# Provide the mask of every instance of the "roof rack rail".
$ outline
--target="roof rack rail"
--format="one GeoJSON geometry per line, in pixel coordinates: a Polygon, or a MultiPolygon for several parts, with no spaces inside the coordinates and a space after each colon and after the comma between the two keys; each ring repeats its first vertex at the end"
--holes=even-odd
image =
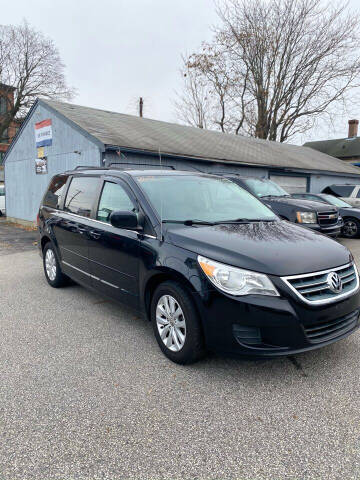
{"type": "Polygon", "coordinates": [[[176,170],[176,168],[174,166],[158,164],[147,164],[137,163],[119,162],[113,162],[109,164],[109,167],[113,167],[113,168],[119,165],[122,166],[127,166],[131,167],[134,166],[149,167],[166,168],[174,170],[176,170]]]}
{"type": "Polygon", "coordinates": [[[91,166],[80,165],[76,167],[72,170],[94,170],[107,169],[107,167],[103,167],[97,166],[99,167],[91,166]]]}

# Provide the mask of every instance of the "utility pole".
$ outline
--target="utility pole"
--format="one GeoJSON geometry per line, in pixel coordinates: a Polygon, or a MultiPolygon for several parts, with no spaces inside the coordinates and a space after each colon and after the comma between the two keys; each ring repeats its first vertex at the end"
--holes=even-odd
{"type": "Polygon", "coordinates": [[[144,98],[140,97],[139,102],[139,116],[142,117],[143,117],[143,99],[144,98]]]}

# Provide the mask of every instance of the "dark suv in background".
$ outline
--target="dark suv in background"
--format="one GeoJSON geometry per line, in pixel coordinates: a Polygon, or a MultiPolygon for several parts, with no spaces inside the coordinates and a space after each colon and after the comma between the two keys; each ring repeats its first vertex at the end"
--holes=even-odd
{"type": "Polygon", "coordinates": [[[292,195],[295,198],[317,201],[326,203],[337,207],[341,216],[343,220],[343,226],[341,232],[342,235],[348,238],[358,238],[360,235],[360,208],[357,208],[351,205],[340,198],[329,194],[319,193],[321,194],[305,193],[297,193],[292,195]]]}
{"type": "Polygon", "coordinates": [[[84,286],[142,312],[151,320],[156,339],[163,353],[175,363],[189,363],[199,359],[207,349],[233,355],[268,356],[287,355],[321,347],[351,334],[359,325],[359,278],[352,256],[348,249],[329,238],[280,219],[265,205],[243,188],[223,177],[189,172],[152,170],[138,171],[121,171],[113,169],[88,169],[69,172],[53,178],[41,204],[38,216],[39,246],[47,282],[55,289],[65,284],[69,278],[84,286]]]}
{"type": "Polygon", "coordinates": [[[250,192],[268,206],[282,219],[301,224],[303,226],[330,236],[335,237],[339,235],[343,224],[336,206],[325,205],[321,202],[292,198],[292,196],[281,187],[270,180],[253,177],[245,177],[234,174],[225,176],[229,179],[250,192]]]}

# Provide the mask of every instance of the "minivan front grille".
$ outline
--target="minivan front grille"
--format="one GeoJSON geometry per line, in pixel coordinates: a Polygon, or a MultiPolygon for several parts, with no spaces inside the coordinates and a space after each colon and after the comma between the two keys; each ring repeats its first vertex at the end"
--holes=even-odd
{"type": "Polygon", "coordinates": [[[354,264],[353,263],[327,270],[308,274],[283,277],[281,278],[299,298],[306,303],[315,305],[318,304],[330,303],[346,297],[350,295],[358,289],[359,281],[357,270],[354,264]],[[338,285],[339,288],[335,290],[331,280],[333,272],[337,274],[339,278],[338,285]]]}
{"type": "Polygon", "coordinates": [[[330,211],[326,212],[317,212],[318,220],[320,225],[328,226],[332,225],[336,225],[338,221],[338,212],[334,211],[330,211]]]}
{"type": "Polygon", "coordinates": [[[359,313],[358,309],[347,316],[330,321],[323,322],[307,326],[304,326],[305,332],[307,337],[310,342],[314,343],[318,343],[323,342],[342,335],[350,331],[356,327],[358,323],[359,313]]]}

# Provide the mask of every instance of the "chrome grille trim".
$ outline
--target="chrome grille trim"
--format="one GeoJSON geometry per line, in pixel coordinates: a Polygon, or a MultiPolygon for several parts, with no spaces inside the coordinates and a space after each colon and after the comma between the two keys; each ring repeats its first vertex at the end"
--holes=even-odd
{"type": "Polygon", "coordinates": [[[342,266],[306,274],[280,277],[281,279],[294,294],[303,302],[309,305],[320,305],[332,303],[350,296],[359,289],[359,277],[355,263],[351,262],[342,266]],[[332,297],[324,299],[310,300],[303,296],[302,294],[306,294],[314,292],[319,292],[329,290],[325,281],[316,281],[312,283],[296,287],[290,282],[294,280],[311,280],[311,278],[327,274],[331,272],[337,272],[345,285],[354,280],[356,281],[355,286],[348,292],[338,294],[334,293],[332,297]],[[339,271],[348,269],[353,266],[352,272],[344,272],[343,276],[339,271]],[[325,285],[322,287],[317,285],[320,285],[325,285]],[[313,286],[315,288],[308,288],[313,286]]]}
{"type": "Polygon", "coordinates": [[[319,223],[325,225],[332,225],[337,223],[338,219],[339,213],[335,211],[329,211],[325,212],[317,212],[317,215],[319,223]]]}

